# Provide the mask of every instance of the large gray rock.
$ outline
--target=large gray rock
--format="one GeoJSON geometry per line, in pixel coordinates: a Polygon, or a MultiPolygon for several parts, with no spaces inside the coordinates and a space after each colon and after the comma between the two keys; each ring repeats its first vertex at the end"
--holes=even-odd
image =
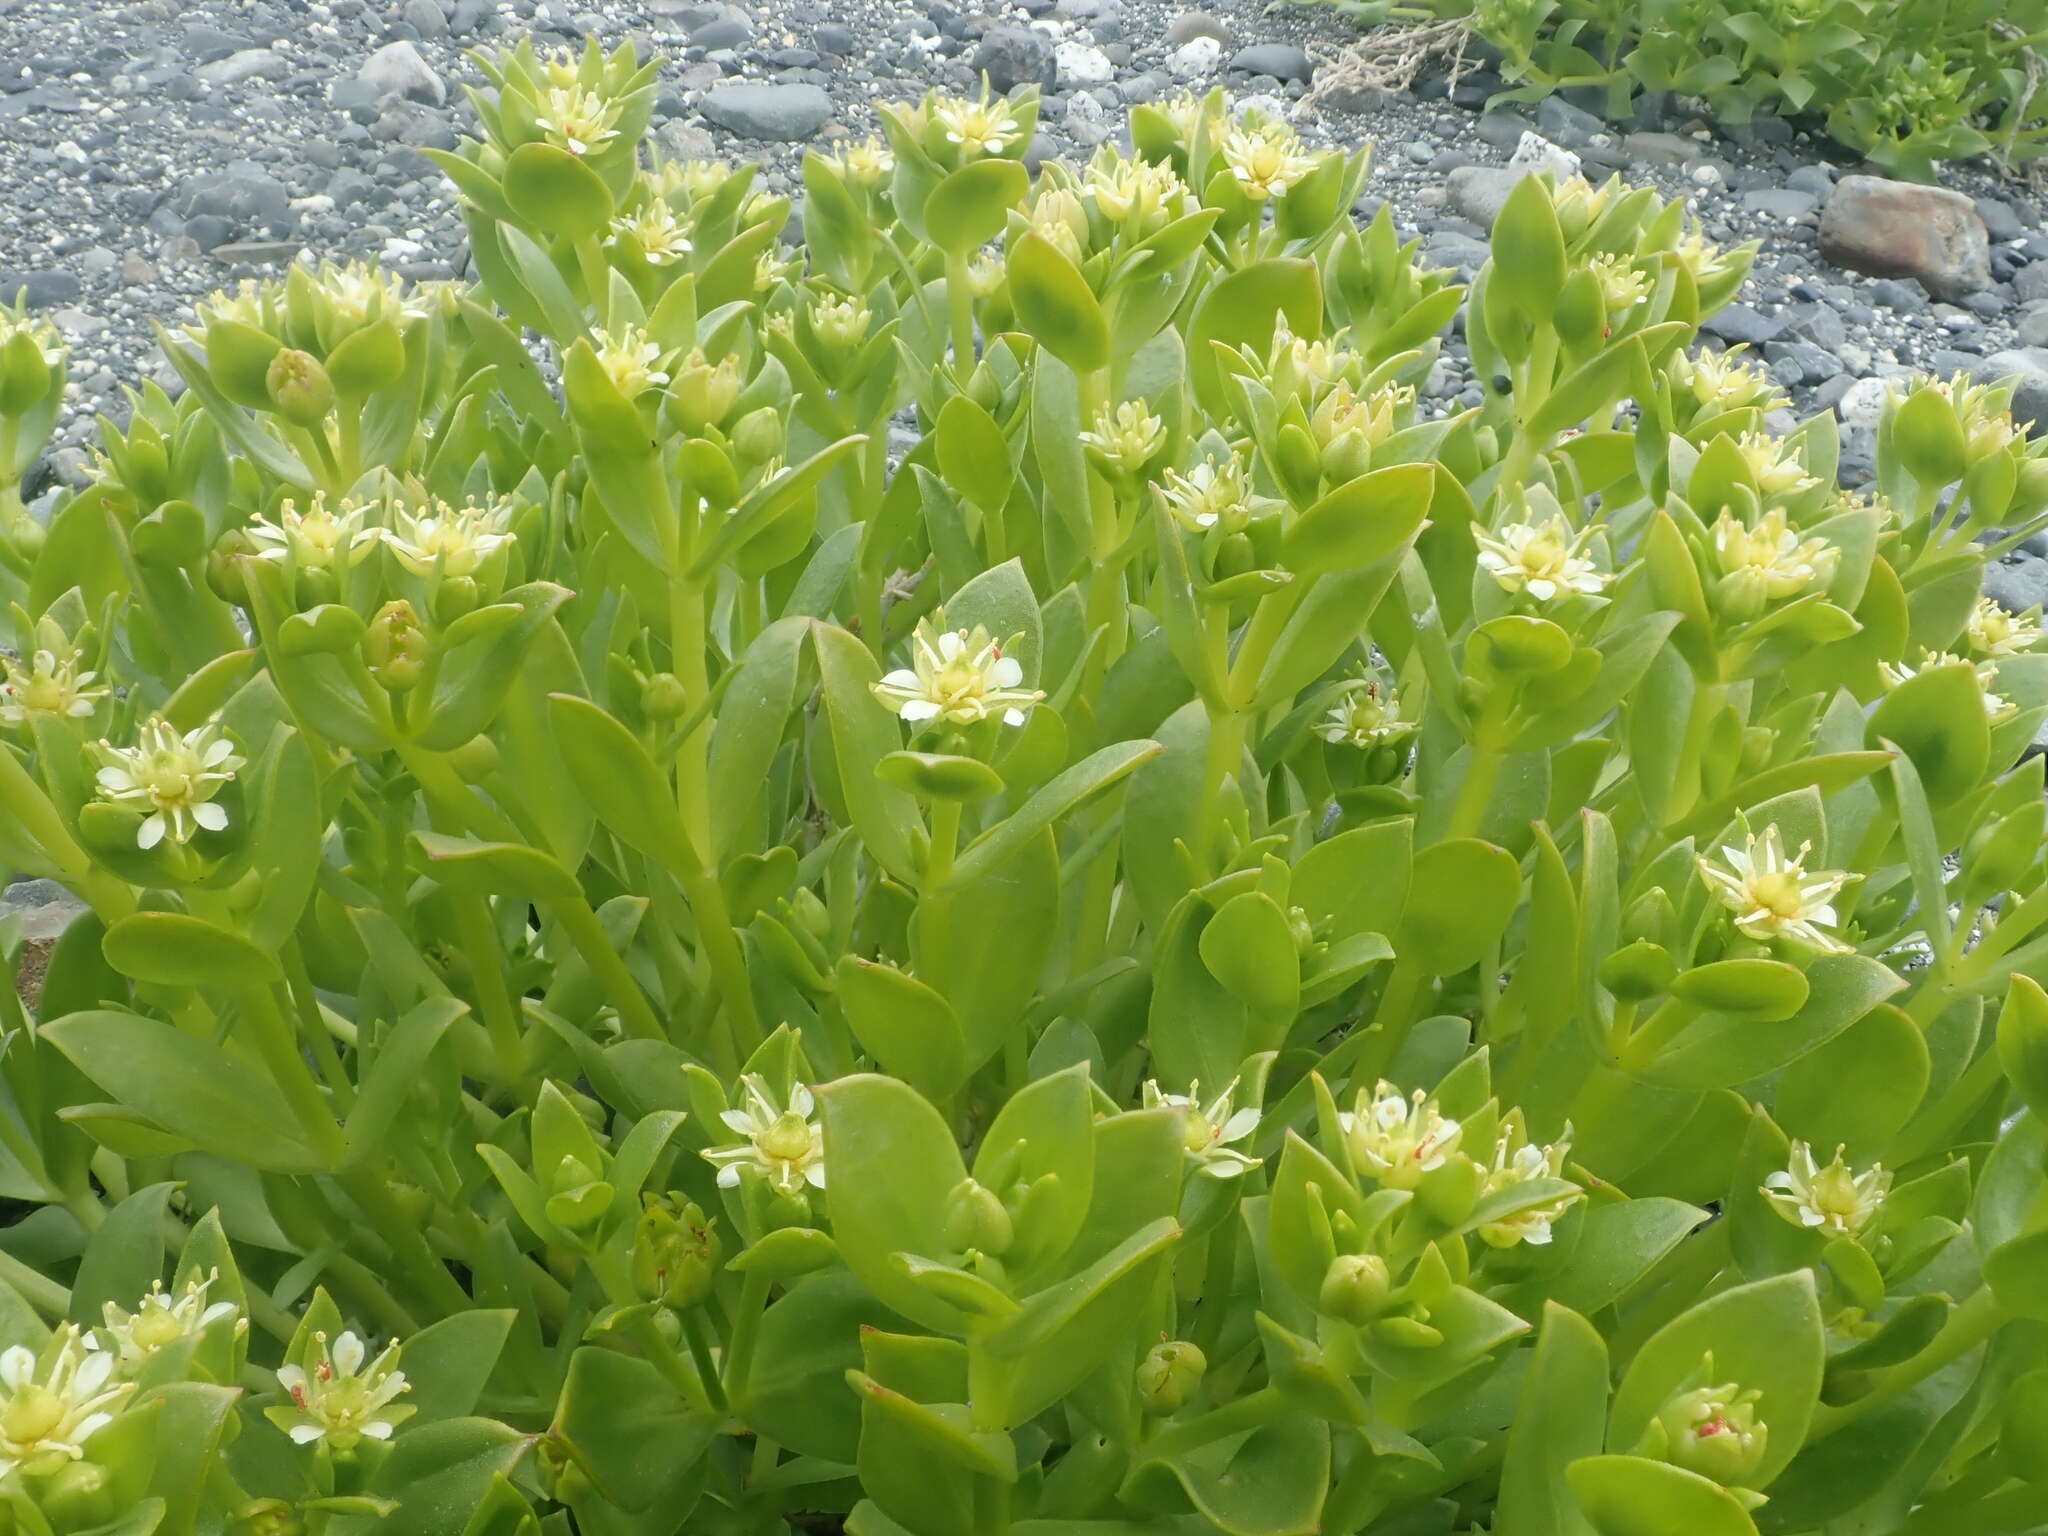
{"type": "Polygon", "coordinates": [[[799,141],[813,136],[832,115],[832,100],[822,88],[807,84],[776,84],[746,83],[721,86],[707,94],[700,107],[703,116],[712,123],[744,137],[776,141],[799,141]]]}
{"type": "Polygon", "coordinates": [[[1049,36],[1032,29],[1010,26],[995,28],[988,32],[972,56],[969,66],[977,73],[986,75],[992,90],[1005,94],[1024,85],[1036,85],[1047,92],[1053,90],[1057,81],[1056,47],[1049,36]]]}
{"type": "Polygon", "coordinates": [[[1987,229],[1970,198],[1945,189],[1858,175],[1842,178],[1824,208],[1818,233],[1822,259],[1875,277],[1916,279],[1935,297],[1953,301],[1991,286],[1987,229]]]}
{"type": "Polygon", "coordinates": [[[1484,229],[1490,229],[1513,190],[1532,170],[1528,167],[1510,167],[1462,166],[1450,171],[1446,189],[1449,204],[1458,214],[1484,229]]]}
{"type": "Polygon", "coordinates": [[[291,73],[291,65],[283,56],[268,48],[244,48],[220,59],[199,65],[194,72],[198,78],[214,86],[231,86],[257,79],[282,79],[291,73]]]}
{"type": "Polygon", "coordinates": [[[1997,352],[1972,369],[1976,377],[1990,383],[2013,376],[2017,381],[2012,401],[2012,416],[2022,426],[2048,425],[2048,348],[2027,347],[1997,352]]]}
{"type": "Polygon", "coordinates": [[[289,207],[290,191],[283,183],[255,165],[244,162],[220,172],[205,173],[186,179],[172,201],[175,213],[188,222],[201,219],[221,220],[228,231],[224,239],[260,227],[287,227],[293,222],[289,207]]]}
{"type": "Polygon", "coordinates": [[[445,84],[411,42],[402,40],[385,45],[374,52],[359,69],[357,79],[377,92],[380,97],[392,97],[438,106],[446,101],[445,84]]]}
{"type": "Polygon", "coordinates": [[[1298,81],[1306,84],[1312,77],[1314,66],[1305,51],[1296,45],[1282,42],[1255,43],[1240,50],[1230,60],[1229,70],[1252,75],[1266,75],[1284,81],[1298,81]]]}

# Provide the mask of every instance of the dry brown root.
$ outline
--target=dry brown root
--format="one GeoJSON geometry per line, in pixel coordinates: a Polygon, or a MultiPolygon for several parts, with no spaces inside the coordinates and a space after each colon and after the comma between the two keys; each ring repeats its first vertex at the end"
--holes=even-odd
{"type": "Polygon", "coordinates": [[[1300,102],[1303,109],[1313,109],[1332,98],[1342,99],[1363,90],[1400,91],[1408,88],[1425,66],[1436,60],[1448,60],[1452,86],[1469,67],[1464,54],[1472,32],[1468,20],[1456,19],[1432,23],[1378,26],[1338,51],[1316,49],[1315,83],[1300,102]]]}

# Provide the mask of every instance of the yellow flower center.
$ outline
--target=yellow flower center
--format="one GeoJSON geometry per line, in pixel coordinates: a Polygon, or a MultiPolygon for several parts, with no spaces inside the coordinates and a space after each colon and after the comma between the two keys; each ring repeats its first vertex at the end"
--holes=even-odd
{"type": "Polygon", "coordinates": [[[36,1444],[58,1431],[64,1422],[68,1411],[68,1400],[39,1383],[31,1382],[18,1389],[0,1416],[0,1432],[7,1441],[19,1446],[36,1444]]]}
{"type": "Polygon", "coordinates": [[[1749,883],[1749,893],[1756,904],[1782,919],[1798,918],[1805,909],[1805,901],[1798,874],[1792,871],[1758,874],[1749,883]]]}
{"type": "Polygon", "coordinates": [[[814,1143],[815,1131],[804,1116],[793,1111],[783,1111],[770,1126],[756,1137],[755,1145],[763,1156],[776,1162],[791,1163],[799,1162],[809,1155],[814,1143]]]}

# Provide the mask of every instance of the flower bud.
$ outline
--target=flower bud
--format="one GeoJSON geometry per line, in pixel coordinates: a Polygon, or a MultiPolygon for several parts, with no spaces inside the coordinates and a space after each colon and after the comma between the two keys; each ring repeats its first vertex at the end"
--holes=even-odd
{"type": "Polygon", "coordinates": [[[660,672],[647,677],[642,684],[640,703],[642,712],[650,721],[669,721],[679,718],[689,705],[687,690],[679,678],[670,672],[660,672]]]}
{"type": "Polygon", "coordinates": [[[224,602],[240,607],[249,607],[248,588],[238,561],[255,553],[255,547],[245,530],[234,528],[223,533],[206,556],[204,563],[205,578],[211,591],[224,602]]]}
{"type": "Polygon", "coordinates": [[[1662,946],[1645,940],[1639,940],[1609,954],[1599,967],[1598,980],[1620,1002],[1638,1002],[1663,992],[1677,974],[1676,964],[1662,946]]]}
{"type": "Polygon", "coordinates": [[[80,1530],[105,1523],[115,1513],[111,1477],[108,1469],[88,1461],[75,1461],[55,1472],[43,1485],[37,1502],[41,1512],[60,1530],[80,1530]]]}
{"type": "Polygon", "coordinates": [[[1755,1414],[1760,1393],[1754,1389],[1743,1391],[1733,1383],[1702,1387],[1673,1397],[1658,1411],[1636,1453],[1666,1461],[1726,1486],[1739,1486],[1758,1469],[1766,1452],[1768,1428],[1755,1414]]]}
{"type": "Polygon", "coordinates": [[[949,1194],[943,1229],[945,1240],[950,1247],[963,1251],[971,1249],[999,1256],[1010,1249],[1014,1235],[1011,1216],[994,1192],[970,1177],[961,1181],[949,1194]]]}
{"type": "Polygon", "coordinates": [[[47,540],[47,531],[44,525],[33,517],[23,514],[16,519],[13,526],[5,535],[10,552],[25,566],[38,558],[47,540]]]}
{"type": "Polygon", "coordinates": [[[741,417],[734,427],[731,436],[732,448],[742,471],[759,467],[783,452],[787,436],[785,425],[780,413],[772,406],[763,405],[741,417]]]}
{"type": "Polygon", "coordinates": [[[323,365],[311,354],[292,348],[284,348],[272,359],[265,376],[266,389],[278,413],[295,426],[312,429],[323,422],[333,404],[335,391],[323,365]]]}
{"type": "Polygon", "coordinates": [[[736,359],[726,356],[715,366],[708,362],[701,350],[692,350],[684,360],[672,366],[673,377],[667,401],[670,418],[686,435],[701,436],[710,428],[721,424],[732,409],[742,388],[736,359]]]}
{"type": "Polygon", "coordinates": [[[401,693],[415,686],[423,677],[431,651],[431,643],[410,602],[399,598],[384,605],[373,618],[362,639],[362,657],[374,677],[388,692],[401,693]]]}
{"type": "Polygon", "coordinates": [[[1363,1326],[1376,1318],[1386,1309],[1393,1290],[1391,1275],[1385,1260],[1374,1254],[1344,1254],[1333,1260],[1323,1281],[1318,1300],[1318,1310],[1346,1322],[1363,1326]]]}
{"type": "Polygon", "coordinates": [[[1136,1370],[1136,1386],[1145,1410],[1155,1416],[1169,1416],[1184,1407],[1198,1392],[1207,1368],[1206,1356],[1194,1343],[1183,1340],[1171,1340],[1153,1346],[1136,1370]]]}
{"type": "Polygon", "coordinates": [[[436,624],[446,627],[473,610],[480,600],[480,591],[476,579],[467,575],[445,576],[433,590],[432,609],[436,624]]]}
{"type": "Polygon", "coordinates": [[[231,1517],[228,1529],[231,1536],[304,1536],[305,1525],[293,1506],[285,1500],[273,1498],[248,1500],[236,1508],[231,1517]]]}
{"type": "Polygon", "coordinates": [[[634,1286],[643,1299],[680,1310],[701,1303],[710,1292],[723,1247],[714,1228],[698,1205],[686,1202],[678,1206],[671,1200],[651,1193],[643,1197],[643,1210],[636,1228],[630,1263],[634,1286]]]}
{"type": "Polygon", "coordinates": [[[293,597],[298,611],[303,612],[322,605],[338,602],[340,594],[339,580],[333,568],[300,568],[293,575],[293,597]]]}
{"type": "Polygon", "coordinates": [[[55,337],[42,322],[19,320],[0,308],[0,416],[19,417],[33,409],[47,397],[53,384],[49,353],[55,349],[55,337]]]}
{"type": "Polygon", "coordinates": [[[453,749],[447,754],[450,765],[465,782],[474,784],[481,782],[497,771],[500,764],[500,753],[496,744],[488,735],[478,734],[453,749]]]}

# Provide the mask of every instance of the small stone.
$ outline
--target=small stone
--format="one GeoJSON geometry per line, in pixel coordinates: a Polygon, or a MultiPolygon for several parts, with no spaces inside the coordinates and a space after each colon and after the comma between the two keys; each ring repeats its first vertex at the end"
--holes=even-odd
{"type": "Polygon", "coordinates": [[[2019,269],[2013,279],[2015,292],[2020,302],[2024,303],[2048,300],[2048,261],[2037,260],[2019,269]]]}
{"type": "Polygon", "coordinates": [[[1270,76],[1284,82],[1293,81],[1307,84],[1312,78],[1314,66],[1304,50],[1295,45],[1281,42],[1255,43],[1240,50],[1230,59],[1229,69],[1236,73],[1270,76]]]}
{"type": "Polygon", "coordinates": [[[1583,148],[1592,141],[1593,135],[1603,133],[1605,125],[1599,117],[1557,96],[1549,96],[1537,105],[1537,129],[1554,143],[1573,148],[1583,148]]]}
{"type": "Polygon", "coordinates": [[[1731,345],[1738,344],[1758,346],[1775,339],[1784,330],[1784,323],[1778,319],[1766,316],[1747,304],[1733,302],[1701,321],[1701,331],[1731,345]]]}
{"type": "Polygon", "coordinates": [[[1211,37],[1199,36],[1177,47],[1168,60],[1168,68],[1174,77],[1181,80],[1195,80],[1214,74],[1220,66],[1223,55],[1223,44],[1211,37]]]}
{"type": "Polygon", "coordinates": [[[1975,208],[1985,225],[1990,239],[2001,242],[2019,240],[2025,232],[2024,224],[2012,205],[2001,199],[1987,196],[1975,199],[1975,208]]]}
{"type": "Polygon", "coordinates": [[[1462,166],[1451,171],[1447,183],[1448,202],[1455,211],[1482,229],[1490,229],[1513,190],[1529,173],[1526,169],[1473,166],[1462,166]]]}
{"type": "Polygon", "coordinates": [[[969,63],[976,75],[986,74],[993,91],[1006,94],[1022,86],[1036,85],[1046,92],[1056,88],[1058,72],[1054,46],[1050,38],[1040,32],[1026,28],[1010,26],[993,29],[985,36],[969,63]]]}
{"type": "Polygon", "coordinates": [[[446,89],[443,82],[410,41],[396,41],[376,50],[359,69],[356,79],[376,91],[380,97],[392,97],[438,106],[446,101],[446,89]]]}
{"type": "Polygon", "coordinates": [[[2048,560],[2012,557],[1984,568],[1983,592],[2009,611],[2017,613],[2048,604],[2048,560]]]}
{"type": "Polygon", "coordinates": [[[280,79],[291,73],[291,66],[283,56],[268,48],[249,48],[240,50],[224,58],[197,66],[195,73],[202,81],[215,86],[232,86],[256,79],[280,79]]]}
{"type": "Polygon", "coordinates": [[[296,256],[300,247],[296,241],[252,241],[221,242],[208,248],[208,253],[214,260],[230,264],[272,265],[289,262],[296,256]]]}
{"type": "Polygon", "coordinates": [[[0,918],[17,917],[20,923],[19,937],[27,942],[46,943],[60,937],[71,921],[88,910],[87,905],[53,879],[31,879],[16,882],[0,890],[0,918]]]}
{"type": "Polygon", "coordinates": [[[852,28],[842,23],[826,22],[815,28],[812,34],[812,41],[820,52],[831,56],[845,57],[853,54],[857,47],[857,38],[852,28]]]}
{"type": "Polygon", "coordinates": [[[1068,135],[1084,148],[1092,148],[1104,142],[1113,130],[1112,114],[1095,96],[1086,92],[1076,92],[1070,99],[1064,125],[1068,135]]]}
{"type": "Polygon", "coordinates": [[[154,284],[157,280],[157,274],[153,265],[140,252],[130,251],[121,256],[119,275],[124,286],[145,286],[154,284]]]}
{"type": "Polygon", "coordinates": [[[0,305],[13,306],[19,294],[30,309],[46,309],[78,299],[83,293],[82,284],[76,275],[63,269],[38,270],[0,270],[0,305]]]}
{"type": "Polygon", "coordinates": [[[1820,207],[1820,198],[1813,193],[1796,188],[1787,187],[1752,191],[1742,194],[1741,201],[1746,208],[1791,222],[1801,222],[1812,219],[1820,207]]]}
{"type": "Polygon", "coordinates": [[[1524,131],[1509,162],[1510,169],[1521,169],[1526,172],[1547,173],[1560,183],[1580,174],[1581,162],[1578,155],[1553,143],[1536,133],[1524,131]]]}
{"type": "Polygon", "coordinates": [[[1165,33],[1167,44],[1177,47],[1200,38],[1213,39],[1220,47],[1229,45],[1232,40],[1230,31],[1220,19],[1205,11],[1193,10],[1180,12],[1169,21],[1165,33]]]}
{"type": "Polygon", "coordinates": [[[1683,135],[1658,131],[1636,131],[1625,136],[1624,147],[1629,155],[1640,162],[1681,167],[1693,165],[1704,157],[1705,148],[1699,141],[1683,135]]]}
{"type": "Polygon", "coordinates": [[[816,85],[743,83],[723,85],[708,93],[699,107],[704,117],[715,125],[745,137],[771,141],[794,142],[813,137],[832,115],[832,99],[816,85]]]}
{"type": "Polygon", "coordinates": [[[754,38],[754,27],[745,17],[721,15],[692,30],[688,36],[689,45],[710,50],[745,48],[754,38]]]}
{"type": "Polygon", "coordinates": [[[1991,285],[1987,230],[1969,197],[1941,188],[1854,174],[1841,180],[1823,211],[1818,237],[1822,259],[1872,276],[1915,279],[1935,297],[1953,300],[1991,285]]]}
{"type": "Polygon", "coordinates": [[[413,27],[422,38],[437,38],[449,33],[449,20],[438,0],[407,0],[401,12],[402,19],[413,27]]]}
{"type": "Polygon", "coordinates": [[[1056,75],[1062,87],[1088,86],[1106,84],[1114,77],[1115,70],[1108,57],[1099,49],[1083,43],[1069,41],[1058,44],[1055,50],[1056,75]]]}
{"type": "Polygon", "coordinates": [[[2022,307],[2016,322],[2016,331],[2021,344],[2028,347],[2048,347],[2048,302],[2038,302],[2022,307]]]}
{"type": "Polygon", "coordinates": [[[1786,176],[1786,187],[1813,195],[1817,203],[1826,199],[1832,192],[1834,185],[1834,172],[1830,167],[1821,164],[1801,165],[1786,176]]]}

